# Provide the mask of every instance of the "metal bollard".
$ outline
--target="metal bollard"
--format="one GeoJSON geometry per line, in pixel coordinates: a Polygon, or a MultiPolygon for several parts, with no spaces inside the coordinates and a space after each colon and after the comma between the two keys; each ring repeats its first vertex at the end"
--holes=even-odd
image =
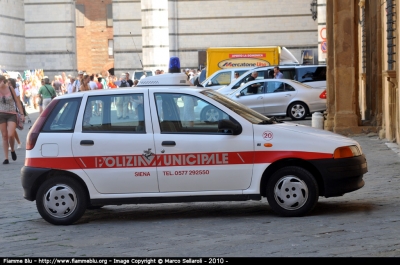
{"type": "Polygon", "coordinates": [[[312,114],[312,127],[320,129],[323,129],[324,122],[324,118],[322,113],[318,112],[316,112],[312,114]]]}

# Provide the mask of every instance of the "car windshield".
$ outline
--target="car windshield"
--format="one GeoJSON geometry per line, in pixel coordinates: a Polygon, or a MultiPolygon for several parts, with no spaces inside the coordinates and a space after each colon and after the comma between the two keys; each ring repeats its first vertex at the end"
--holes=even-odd
{"type": "Polygon", "coordinates": [[[200,93],[214,100],[230,109],[248,121],[254,124],[272,124],[276,122],[275,119],[272,119],[265,116],[229,98],[225,96],[214,90],[208,89],[200,91],[200,93]]]}

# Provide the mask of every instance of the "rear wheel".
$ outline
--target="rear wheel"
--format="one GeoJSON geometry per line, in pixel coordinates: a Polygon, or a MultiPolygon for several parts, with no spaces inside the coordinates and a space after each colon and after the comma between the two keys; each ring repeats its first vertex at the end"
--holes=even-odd
{"type": "Polygon", "coordinates": [[[276,171],[269,180],[266,188],[267,190],[267,198],[269,204],[274,211],[280,215],[291,217],[302,216],[310,212],[317,204],[319,195],[319,189],[316,180],[310,172],[300,167],[294,166],[287,166],[276,171]]]}
{"type": "Polygon", "coordinates": [[[47,179],[39,188],[36,197],[36,203],[38,211],[43,218],[50,223],[57,225],[68,225],[72,224],[81,218],[85,211],[87,206],[87,197],[82,185],[69,177],[63,176],[47,179]]]}
{"type": "Polygon", "coordinates": [[[300,102],[296,102],[296,103],[291,104],[288,109],[288,113],[289,117],[293,120],[302,120],[306,118],[308,111],[307,112],[307,107],[304,103],[300,102]]]}
{"type": "Polygon", "coordinates": [[[222,117],[222,112],[216,108],[215,108],[211,106],[207,106],[209,107],[205,107],[201,113],[201,120],[207,122],[211,123],[215,123],[219,121],[222,117]]]}

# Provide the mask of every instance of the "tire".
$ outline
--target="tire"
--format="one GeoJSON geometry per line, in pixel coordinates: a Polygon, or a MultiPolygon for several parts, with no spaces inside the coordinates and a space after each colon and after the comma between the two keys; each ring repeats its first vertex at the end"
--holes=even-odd
{"type": "Polygon", "coordinates": [[[319,189],[316,180],[310,172],[300,167],[294,166],[288,166],[280,169],[272,175],[267,184],[266,191],[268,203],[277,214],[287,217],[297,217],[302,216],[310,212],[317,204],[319,196],[319,189]]]}
{"type": "Polygon", "coordinates": [[[68,225],[72,224],[81,218],[87,208],[88,200],[85,192],[81,184],[69,177],[63,176],[47,179],[39,188],[36,197],[36,204],[39,212],[43,219],[52,224],[57,225],[68,225]]]}
{"type": "Polygon", "coordinates": [[[308,113],[308,110],[307,105],[301,102],[297,102],[291,104],[288,109],[288,116],[293,120],[301,120],[305,119],[308,113]]]}
{"type": "Polygon", "coordinates": [[[217,123],[221,118],[222,120],[222,112],[219,110],[211,106],[207,106],[209,107],[204,108],[202,112],[201,113],[201,120],[210,123],[217,123]]]}

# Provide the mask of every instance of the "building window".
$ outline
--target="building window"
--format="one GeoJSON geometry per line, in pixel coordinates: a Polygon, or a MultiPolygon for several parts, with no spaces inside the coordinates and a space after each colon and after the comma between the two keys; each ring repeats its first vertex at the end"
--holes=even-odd
{"type": "Polygon", "coordinates": [[[108,4],[107,7],[107,27],[113,27],[113,19],[112,8],[112,4],[108,4]]]}
{"type": "Polygon", "coordinates": [[[76,27],[84,27],[85,25],[84,20],[85,22],[85,6],[83,5],[78,5],[77,3],[76,8],[76,27]]]}
{"type": "Polygon", "coordinates": [[[108,52],[109,58],[114,58],[114,50],[113,39],[109,39],[108,42],[108,52]]]}

